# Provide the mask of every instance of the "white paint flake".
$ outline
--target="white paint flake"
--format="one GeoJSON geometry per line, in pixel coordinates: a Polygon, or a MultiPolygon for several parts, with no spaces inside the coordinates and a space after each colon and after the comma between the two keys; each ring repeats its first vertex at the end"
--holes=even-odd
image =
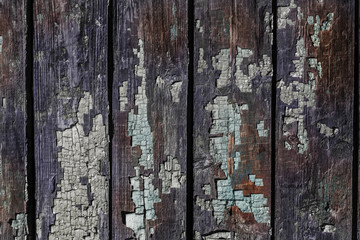
{"type": "Polygon", "coordinates": [[[278,7],[277,11],[278,17],[278,29],[284,29],[288,26],[293,26],[295,25],[295,21],[292,20],[288,17],[292,9],[297,9],[297,5],[294,2],[294,0],[291,0],[291,2],[289,6],[286,6],[278,7]]]}
{"type": "MultiPolygon", "coordinates": [[[[308,150],[308,133],[304,126],[305,109],[315,106],[315,92],[316,85],[315,76],[312,72],[308,72],[308,83],[300,82],[300,80],[304,75],[305,53],[304,39],[300,38],[297,42],[295,57],[298,59],[293,60],[295,67],[295,71],[290,73],[290,76],[298,79],[286,84],[282,79],[277,86],[280,90],[280,100],[287,105],[285,109],[284,122],[282,129],[284,137],[291,135],[288,129],[292,123],[297,123],[297,134],[298,142],[297,146],[293,146],[285,141],[285,147],[289,150],[297,148],[299,153],[302,154],[308,150]]],[[[321,73],[321,65],[312,59],[309,60],[310,67],[315,67],[318,71],[319,77],[321,73]]]]}
{"type": "Polygon", "coordinates": [[[268,36],[268,40],[272,46],[273,44],[273,15],[271,13],[267,12],[265,14],[264,21],[266,28],[265,30],[268,36]]]}
{"type": "Polygon", "coordinates": [[[78,122],[70,128],[56,132],[58,151],[58,161],[63,171],[63,178],[57,186],[58,190],[54,199],[52,210],[55,217],[55,223],[51,226],[51,230],[49,236],[49,240],[74,238],[81,239],[100,239],[99,227],[101,223],[102,215],[108,214],[108,182],[107,177],[103,175],[101,167],[104,162],[107,162],[106,154],[108,141],[105,127],[101,114],[96,115],[92,121],[94,125],[87,136],[84,131],[84,117],[89,114],[91,109],[93,109],[93,103],[91,95],[87,92],[85,92],[79,103],[77,115],[78,122]]]}
{"type": "MultiPolygon", "coordinates": [[[[15,219],[11,221],[11,226],[13,230],[13,234],[14,240],[22,240],[27,239],[27,232],[28,234],[27,225],[27,215],[23,213],[19,213],[18,215],[17,213],[15,219]]],[[[0,232],[1,234],[1,230],[0,232]]]]}
{"type": "Polygon", "coordinates": [[[203,48],[199,48],[199,59],[197,63],[198,64],[197,71],[199,73],[201,73],[208,68],[207,62],[204,59],[204,50],[203,48]]]}
{"type": "Polygon", "coordinates": [[[267,137],[268,135],[268,129],[265,129],[265,126],[264,121],[260,121],[257,125],[258,136],[261,137],[267,137]]]}
{"type": "Polygon", "coordinates": [[[219,54],[212,58],[212,66],[213,66],[215,70],[219,70],[220,71],[220,75],[218,79],[216,81],[216,86],[217,88],[221,88],[227,86],[230,82],[231,76],[230,57],[230,49],[221,49],[219,54]]]}
{"type": "Polygon", "coordinates": [[[170,86],[170,90],[172,99],[173,102],[178,103],[180,102],[180,100],[179,96],[181,91],[182,83],[183,82],[175,82],[170,86]]]}
{"type": "Polygon", "coordinates": [[[322,134],[326,136],[327,137],[333,137],[338,134],[339,131],[338,128],[331,128],[326,125],[326,124],[319,123],[318,122],[317,127],[319,130],[320,134],[322,134]]]}
{"type": "Polygon", "coordinates": [[[180,188],[183,183],[184,183],[186,178],[185,174],[181,173],[180,169],[180,165],[177,159],[172,157],[173,156],[167,156],[167,161],[161,164],[160,166],[159,177],[162,181],[162,193],[167,194],[169,194],[171,188],[180,188]]]}
{"type": "Polygon", "coordinates": [[[119,87],[119,99],[120,107],[120,111],[125,111],[125,107],[128,103],[127,93],[128,89],[128,81],[124,81],[126,82],[123,82],[122,86],[119,87]]]}

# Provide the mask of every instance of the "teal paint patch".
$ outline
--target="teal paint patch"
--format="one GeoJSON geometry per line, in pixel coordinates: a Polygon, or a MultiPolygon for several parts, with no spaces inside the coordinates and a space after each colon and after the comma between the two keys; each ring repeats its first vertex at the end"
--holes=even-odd
{"type": "MultiPolygon", "coordinates": [[[[237,106],[239,105],[228,103],[228,96],[217,96],[213,101],[213,103],[209,103],[205,109],[211,112],[213,122],[210,129],[210,154],[216,163],[221,163],[220,167],[227,179],[216,180],[216,185],[217,199],[210,200],[214,217],[219,225],[224,219],[224,211],[228,208],[236,205],[242,211],[248,213],[253,213],[257,222],[262,223],[270,224],[270,220],[269,207],[267,207],[267,199],[263,197],[263,194],[252,194],[249,196],[244,196],[242,190],[233,190],[234,181],[234,177],[232,174],[233,169],[229,169],[228,161],[231,156],[234,156],[234,168],[237,169],[241,159],[241,152],[233,149],[229,156],[229,152],[230,137],[234,137],[235,141],[235,145],[241,145],[241,139],[240,129],[241,125],[241,112],[248,109],[248,105],[237,106]]],[[[262,179],[257,179],[255,175],[249,175],[250,181],[254,182],[256,186],[263,186],[263,182],[262,179]]],[[[197,200],[198,204],[202,206],[203,209],[206,209],[206,201],[197,200]]]]}
{"type": "Polygon", "coordinates": [[[134,54],[138,57],[139,61],[139,65],[136,66],[135,75],[142,78],[141,84],[138,88],[138,92],[135,96],[135,104],[139,110],[136,115],[133,108],[128,116],[128,135],[132,137],[132,147],[140,146],[141,151],[142,153],[139,159],[139,164],[147,169],[153,169],[154,165],[153,157],[153,153],[152,132],[149,123],[147,111],[148,99],[146,95],[146,71],[144,67],[144,56],[143,41],[139,38],[139,44],[140,50],[135,49],[133,50],[134,54]]]}

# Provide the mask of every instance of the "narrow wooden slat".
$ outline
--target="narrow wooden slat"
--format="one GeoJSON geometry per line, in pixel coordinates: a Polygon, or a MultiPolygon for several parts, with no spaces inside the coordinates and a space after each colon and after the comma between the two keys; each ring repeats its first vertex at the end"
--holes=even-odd
{"type": "Polygon", "coordinates": [[[325,1],[316,0],[306,1],[278,1],[277,42],[278,49],[277,72],[276,158],[276,206],[275,239],[351,239],[352,217],[352,193],[353,97],[354,76],[353,72],[354,62],[354,1],[337,1],[333,0],[325,1]]]}
{"type": "Polygon", "coordinates": [[[113,239],[185,239],[186,213],[186,165],[187,139],[186,132],[187,110],[187,88],[188,84],[187,75],[188,62],[187,41],[187,1],[179,0],[148,0],[144,1],[130,0],[123,1],[117,0],[114,4],[114,54],[113,111],[114,125],[112,176],[113,239]]]}
{"type": "Polygon", "coordinates": [[[271,109],[272,55],[272,1],[268,0],[255,1],[251,0],[196,0],[195,5],[195,27],[194,102],[194,205],[194,233],[195,239],[269,239],[271,194],[271,147],[270,143],[271,109]]]}
{"type": "Polygon", "coordinates": [[[107,1],[63,0],[58,1],[36,0],[34,9],[34,69],[35,137],[37,220],[37,239],[109,239],[108,219],[109,199],[108,193],[109,189],[108,130],[107,61],[107,1]]]}
{"type": "Polygon", "coordinates": [[[25,105],[26,103],[25,82],[25,10],[24,1],[11,1],[5,0],[0,2],[0,120],[1,124],[0,133],[0,239],[24,239],[27,233],[27,217],[26,204],[27,200],[26,177],[26,141],[25,130],[26,116],[25,105]]]}

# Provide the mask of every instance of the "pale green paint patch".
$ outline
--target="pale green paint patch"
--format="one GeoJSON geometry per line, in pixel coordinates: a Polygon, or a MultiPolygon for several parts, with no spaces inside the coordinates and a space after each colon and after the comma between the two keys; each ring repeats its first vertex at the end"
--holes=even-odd
{"type": "MultiPolygon", "coordinates": [[[[241,145],[241,139],[240,131],[241,123],[241,111],[243,111],[245,105],[241,106],[241,107],[236,104],[229,104],[227,96],[217,96],[213,101],[206,106],[206,110],[211,111],[212,120],[213,120],[210,130],[211,137],[210,138],[210,154],[216,163],[221,163],[221,167],[227,179],[216,180],[217,199],[214,199],[209,202],[197,198],[197,205],[198,205],[207,210],[211,205],[215,219],[219,225],[224,219],[224,212],[226,208],[236,205],[244,212],[252,212],[257,222],[262,223],[270,224],[270,220],[269,207],[267,207],[267,199],[261,194],[252,194],[248,197],[244,196],[242,190],[233,190],[233,178],[231,174],[228,173],[232,171],[228,166],[229,152],[228,154],[229,135],[235,137],[235,145],[241,145]]],[[[230,155],[235,155],[234,160],[235,165],[234,167],[236,170],[241,159],[241,153],[234,150],[230,155]]],[[[262,179],[257,179],[254,175],[250,175],[251,180],[258,186],[263,186],[262,179]]]]}

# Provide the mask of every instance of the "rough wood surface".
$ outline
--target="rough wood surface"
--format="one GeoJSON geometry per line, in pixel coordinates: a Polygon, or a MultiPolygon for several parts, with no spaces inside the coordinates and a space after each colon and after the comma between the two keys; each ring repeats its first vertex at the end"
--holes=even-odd
{"type": "Polygon", "coordinates": [[[0,132],[0,239],[22,239],[27,232],[26,213],[26,203],[27,199],[26,186],[26,149],[25,126],[26,117],[25,108],[26,99],[25,94],[25,10],[24,1],[13,1],[5,0],[0,2],[0,121],[1,125],[0,132]]]}
{"type": "Polygon", "coordinates": [[[275,238],[280,239],[351,239],[352,215],[352,190],[353,110],[353,88],[354,84],[353,73],[354,60],[353,56],[354,40],[353,28],[354,24],[354,1],[322,1],[318,0],[304,1],[292,1],[278,1],[277,44],[278,48],[277,73],[277,106],[276,127],[276,207],[275,238]]]}
{"type": "Polygon", "coordinates": [[[272,41],[272,1],[234,0],[197,0],[195,6],[195,25],[194,76],[195,74],[194,117],[194,233],[195,239],[269,239],[271,194],[270,128],[271,124],[272,41]]]}
{"type": "Polygon", "coordinates": [[[34,6],[34,64],[35,144],[36,163],[37,239],[109,239],[108,219],[109,185],[108,136],[107,54],[107,1],[65,0],[54,1],[36,0],[34,6]]]}
{"type": "Polygon", "coordinates": [[[112,192],[113,224],[113,239],[184,239],[186,222],[186,154],[187,88],[188,84],[187,69],[188,60],[187,43],[187,1],[178,0],[163,0],[157,1],[153,0],[139,1],[128,0],[124,1],[115,1],[114,13],[114,53],[115,67],[113,89],[113,110],[114,126],[112,175],[113,187],[112,192]]]}

